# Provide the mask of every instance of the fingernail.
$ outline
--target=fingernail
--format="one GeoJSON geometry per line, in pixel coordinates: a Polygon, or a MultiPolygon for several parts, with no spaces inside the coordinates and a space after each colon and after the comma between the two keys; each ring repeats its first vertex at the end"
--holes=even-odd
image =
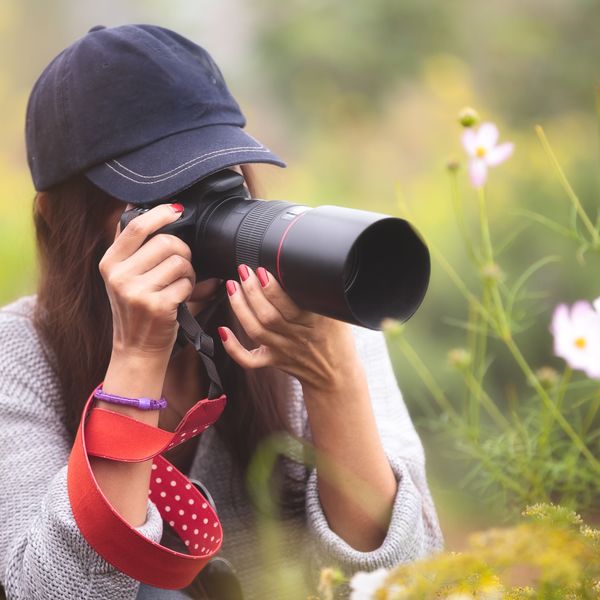
{"type": "Polygon", "coordinates": [[[242,281],[244,281],[249,277],[249,273],[248,268],[245,264],[240,264],[237,269],[242,281]]]}
{"type": "Polygon", "coordinates": [[[178,203],[173,203],[172,202],[171,207],[175,213],[180,213],[184,211],[184,208],[182,204],[178,203]]]}
{"type": "Polygon", "coordinates": [[[236,285],[234,281],[232,280],[228,280],[226,284],[226,289],[229,296],[232,296],[236,291],[236,285]]]}
{"type": "Polygon", "coordinates": [[[269,280],[267,271],[262,267],[258,267],[257,271],[257,275],[259,280],[262,287],[266,286],[269,280]]]}
{"type": "Polygon", "coordinates": [[[220,337],[223,342],[227,341],[227,333],[224,327],[218,327],[217,330],[220,337]]]}

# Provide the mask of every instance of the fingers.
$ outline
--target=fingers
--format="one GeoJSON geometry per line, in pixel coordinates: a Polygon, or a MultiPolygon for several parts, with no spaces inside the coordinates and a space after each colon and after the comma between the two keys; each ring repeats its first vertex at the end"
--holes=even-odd
{"type": "Polygon", "coordinates": [[[271,350],[266,346],[262,345],[255,349],[247,350],[240,342],[233,332],[228,327],[218,327],[219,335],[227,352],[238,364],[244,368],[251,369],[269,366],[273,364],[273,358],[271,350]]]}
{"type": "Polygon", "coordinates": [[[284,328],[288,325],[276,319],[275,314],[265,306],[264,299],[273,307],[287,323],[310,327],[314,321],[313,313],[300,309],[283,289],[275,277],[262,267],[258,267],[256,274],[247,265],[240,265],[238,270],[243,288],[248,298],[249,303],[259,319],[265,326],[279,329],[284,328]]]}
{"type": "Polygon", "coordinates": [[[286,369],[279,363],[286,354],[298,353],[290,344],[290,335],[300,335],[302,340],[306,335],[306,328],[315,326],[315,315],[298,307],[283,290],[274,277],[263,268],[258,267],[256,275],[247,265],[239,265],[238,270],[241,283],[228,279],[226,286],[231,306],[243,329],[252,340],[262,345],[250,351],[245,348],[229,328],[225,327],[217,328],[224,346],[229,355],[244,368],[256,368],[274,365],[286,369]]]}
{"type": "Polygon", "coordinates": [[[187,276],[172,282],[155,295],[162,306],[170,306],[176,311],[179,304],[188,300],[192,293],[194,285],[187,276]]]}
{"type": "Polygon", "coordinates": [[[244,293],[238,283],[233,280],[227,280],[226,287],[230,303],[235,314],[247,335],[254,341],[258,343],[274,344],[279,345],[286,339],[272,329],[267,329],[259,320],[249,305],[244,293]]]}
{"type": "Polygon", "coordinates": [[[243,295],[254,316],[261,326],[271,331],[285,333],[289,325],[280,311],[264,294],[261,285],[257,276],[250,268],[245,265],[239,265],[238,270],[241,286],[243,290],[243,295]]]}
{"type": "Polygon", "coordinates": [[[155,267],[139,276],[138,280],[146,284],[145,289],[150,292],[159,291],[181,278],[187,278],[194,287],[196,279],[195,272],[190,262],[185,258],[178,254],[174,254],[168,257],[155,267]]]}
{"type": "Polygon", "coordinates": [[[189,262],[191,262],[192,254],[190,247],[182,240],[174,235],[161,233],[154,236],[144,244],[131,256],[122,262],[119,268],[124,272],[132,276],[145,273],[163,262],[169,257],[175,255],[179,256],[189,262]]]}
{"type": "MultiPolygon", "coordinates": [[[[117,236],[115,240],[107,252],[111,260],[118,261],[123,261],[134,253],[142,246],[149,235],[161,227],[178,219],[183,213],[177,209],[182,205],[160,204],[130,221],[124,229],[117,236]]],[[[119,224],[117,230],[119,233],[119,224]]]]}

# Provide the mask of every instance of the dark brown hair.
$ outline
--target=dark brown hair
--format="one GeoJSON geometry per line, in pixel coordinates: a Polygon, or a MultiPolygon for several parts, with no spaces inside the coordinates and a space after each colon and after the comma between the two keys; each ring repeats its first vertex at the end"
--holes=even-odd
{"type": "MultiPolygon", "coordinates": [[[[73,443],[85,403],[91,392],[105,376],[112,350],[112,314],[104,283],[98,268],[100,260],[113,241],[114,236],[108,237],[106,227],[109,217],[124,207],[124,203],[109,196],[83,176],[77,176],[35,196],[33,212],[37,243],[39,272],[34,324],[51,351],[51,358],[61,389],[66,411],[65,426],[73,443]],[[42,211],[40,204],[41,194],[47,194],[42,211]]],[[[228,400],[225,411],[214,427],[230,452],[239,475],[243,477],[257,445],[272,432],[287,432],[293,435],[287,415],[286,405],[289,399],[288,379],[283,372],[273,368],[243,370],[222,351],[215,358],[228,400]]],[[[285,462],[280,460],[277,481],[281,482],[278,497],[281,516],[296,517],[303,514],[306,471],[302,480],[294,479],[282,466],[285,462]]],[[[227,324],[246,347],[253,345],[239,324],[227,301],[221,303],[204,327],[209,335],[216,336],[216,326],[227,324]]],[[[252,197],[256,197],[256,180],[251,168],[245,164],[242,170],[252,197]]]]}

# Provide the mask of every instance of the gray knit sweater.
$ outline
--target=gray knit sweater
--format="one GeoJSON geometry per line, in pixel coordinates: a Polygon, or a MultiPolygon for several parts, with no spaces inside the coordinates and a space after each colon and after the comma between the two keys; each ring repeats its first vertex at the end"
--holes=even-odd
{"type": "MultiPolygon", "coordinates": [[[[0,309],[0,529],[0,579],[9,600],[119,600],[150,599],[163,600],[187,597],[182,592],[158,589],[141,583],[112,567],[90,547],[78,529],[69,504],[66,482],[67,462],[70,449],[64,422],[63,402],[47,350],[32,325],[31,315],[36,295],[25,296],[0,309]]],[[[282,535],[266,548],[261,545],[260,521],[248,498],[244,483],[232,476],[231,459],[212,427],[202,434],[188,477],[202,481],[213,496],[224,531],[221,555],[232,563],[240,579],[247,599],[282,597],[274,574],[297,563],[303,557],[309,558],[309,585],[317,580],[319,567],[336,563],[350,573],[360,570],[371,570],[421,558],[441,548],[442,538],[426,479],[422,445],[410,419],[395,379],[383,334],[352,325],[358,352],[365,368],[378,428],[398,485],[388,536],[377,550],[358,552],[330,529],[319,500],[317,474],[313,469],[307,482],[305,498],[306,514],[301,523],[286,524],[282,535]]],[[[288,406],[296,434],[311,438],[300,384],[292,377],[293,392],[288,406]]],[[[164,524],[154,504],[149,498],[146,523],[136,529],[149,539],[160,543],[164,524]]],[[[303,597],[299,581],[297,596],[288,591],[284,597],[303,597]]]]}

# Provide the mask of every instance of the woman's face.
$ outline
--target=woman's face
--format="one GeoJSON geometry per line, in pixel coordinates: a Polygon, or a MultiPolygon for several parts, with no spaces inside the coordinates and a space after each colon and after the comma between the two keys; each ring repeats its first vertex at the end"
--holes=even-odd
{"type": "MultiPolygon", "coordinates": [[[[192,291],[190,298],[186,303],[191,313],[196,314],[209,304],[213,298],[223,280],[216,278],[209,279],[197,282],[192,291]]],[[[120,218],[123,212],[134,207],[136,205],[129,203],[120,202],[117,208],[109,217],[106,224],[106,233],[109,240],[114,240],[120,218]]],[[[240,166],[230,167],[230,168],[242,174],[240,166]]]]}

